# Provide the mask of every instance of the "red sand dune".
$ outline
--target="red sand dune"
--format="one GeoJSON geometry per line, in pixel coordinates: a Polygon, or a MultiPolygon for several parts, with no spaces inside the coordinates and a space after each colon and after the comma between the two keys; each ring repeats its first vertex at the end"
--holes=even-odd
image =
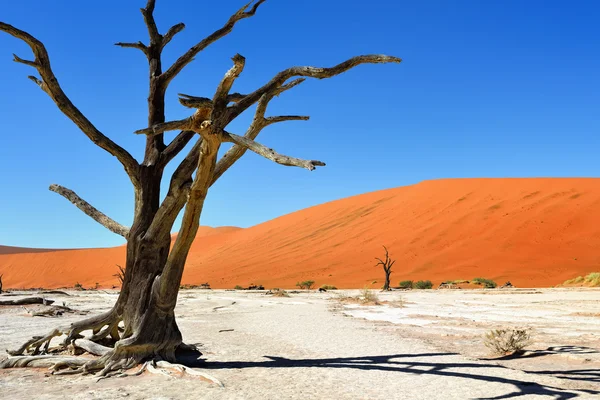
{"type": "MultiPolygon", "coordinates": [[[[430,279],[435,283],[451,279],[491,278],[501,284],[508,280],[520,287],[541,287],[555,285],[577,276],[600,270],[600,178],[533,178],[529,179],[456,179],[427,181],[414,185],[359,195],[295,212],[247,229],[203,227],[191,250],[182,283],[193,284],[209,282],[213,288],[226,288],[257,283],[270,287],[292,288],[298,280],[313,279],[317,285],[332,284],[341,288],[360,287],[377,280],[373,287],[380,287],[383,273],[373,257],[382,257],[384,244],[396,260],[392,275],[393,285],[404,279],[430,279]]],[[[116,284],[117,264],[124,265],[124,246],[115,248],[15,253],[0,247],[0,274],[4,274],[5,287],[71,287],[78,281],[86,287],[99,283],[104,286],[116,284]]]]}

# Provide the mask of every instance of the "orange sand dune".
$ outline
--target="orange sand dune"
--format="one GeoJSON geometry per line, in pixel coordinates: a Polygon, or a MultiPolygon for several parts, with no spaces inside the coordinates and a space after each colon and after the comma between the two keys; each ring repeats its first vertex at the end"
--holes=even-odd
{"type": "MultiPolygon", "coordinates": [[[[374,257],[383,255],[382,245],[386,245],[396,262],[392,276],[393,284],[405,279],[429,279],[436,283],[450,279],[491,278],[502,284],[507,280],[520,287],[538,287],[555,285],[573,277],[600,270],[600,179],[590,178],[534,178],[530,179],[455,179],[427,181],[414,185],[359,195],[295,212],[247,229],[226,228],[219,230],[203,228],[193,246],[182,283],[193,284],[209,282],[214,289],[259,283],[269,287],[293,287],[298,280],[313,279],[319,284],[332,284],[342,288],[363,286],[377,280],[373,287],[380,287],[383,273],[375,264],[374,257]]],[[[0,254],[0,274],[4,274],[5,287],[49,287],[72,286],[76,281],[86,286],[116,284],[116,265],[124,263],[124,247],[105,249],[71,250],[51,252],[0,254]]]]}

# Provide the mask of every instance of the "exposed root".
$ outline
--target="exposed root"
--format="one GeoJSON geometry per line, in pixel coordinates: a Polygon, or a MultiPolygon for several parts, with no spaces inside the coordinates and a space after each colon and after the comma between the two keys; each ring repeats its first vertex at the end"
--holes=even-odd
{"type": "MultiPolygon", "coordinates": [[[[112,311],[71,324],[70,326],[57,328],[53,330],[45,336],[36,336],[29,340],[16,350],[11,351],[7,350],[8,354],[12,356],[22,355],[27,352],[32,355],[47,354],[52,339],[64,335],[68,335],[60,347],[64,349],[74,341],[80,338],[80,332],[87,330],[94,330],[99,329],[109,324],[110,329],[106,333],[107,335],[112,332],[119,321],[115,321],[114,313],[112,311]],[[41,353],[39,348],[42,348],[41,353]]],[[[101,335],[101,331],[96,335],[101,335]]]]}
{"type": "Polygon", "coordinates": [[[35,356],[16,356],[10,357],[0,362],[0,369],[5,368],[20,368],[24,367],[43,368],[49,368],[54,369],[57,365],[66,366],[74,366],[72,367],[82,366],[90,360],[84,358],[72,356],[39,355],[35,356]]]}
{"type": "Polygon", "coordinates": [[[173,364],[169,362],[165,361],[158,361],[155,363],[156,367],[151,364],[147,367],[150,373],[161,374],[171,377],[173,376],[173,370],[177,371],[179,376],[189,375],[195,377],[200,377],[210,381],[216,384],[221,387],[224,387],[224,385],[221,381],[209,374],[193,369],[192,369],[180,364],[173,364]]]}
{"type": "Polygon", "coordinates": [[[103,356],[110,352],[112,349],[108,347],[99,344],[87,339],[76,339],[73,343],[75,347],[81,348],[91,354],[99,356],[103,356]]]}

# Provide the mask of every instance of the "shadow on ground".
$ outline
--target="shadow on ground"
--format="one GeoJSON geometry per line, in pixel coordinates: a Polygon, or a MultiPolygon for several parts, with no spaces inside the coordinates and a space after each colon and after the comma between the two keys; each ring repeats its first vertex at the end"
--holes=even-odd
{"type": "Polygon", "coordinates": [[[487,360],[495,360],[500,361],[505,360],[520,359],[533,358],[550,355],[571,354],[575,355],[596,354],[600,353],[598,349],[588,347],[576,346],[553,346],[543,350],[537,350],[518,353],[513,354],[487,360]]]}
{"type": "MultiPolygon", "coordinates": [[[[418,361],[413,360],[422,358],[458,355],[454,353],[425,353],[421,354],[400,354],[381,356],[313,359],[291,359],[273,356],[264,356],[269,360],[263,361],[208,361],[193,357],[192,353],[178,361],[191,368],[215,369],[274,368],[343,368],[365,370],[376,370],[418,375],[429,375],[456,378],[470,379],[483,382],[503,383],[514,387],[513,391],[500,396],[479,398],[483,400],[502,399],[514,398],[527,395],[541,395],[556,399],[570,399],[578,397],[583,394],[594,395],[600,395],[600,391],[580,389],[570,390],[540,384],[535,382],[505,378],[504,377],[485,374],[483,369],[491,369],[512,371],[507,368],[496,364],[480,363],[453,363],[418,361]],[[460,371],[465,369],[482,370],[481,374],[460,371]]],[[[600,373],[596,371],[581,370],[581,380],[591,381],[598,380],[600,373]],[[585,376],[593,376],[591,379],[585,376]]],[[[554,375],[553,371],[543,371],[543,375],[554,375]]],[[[578,371],[569,371],[570,374],[578,371]]],[[[560,371],[557,375],[565,373],[560,371]]]]}

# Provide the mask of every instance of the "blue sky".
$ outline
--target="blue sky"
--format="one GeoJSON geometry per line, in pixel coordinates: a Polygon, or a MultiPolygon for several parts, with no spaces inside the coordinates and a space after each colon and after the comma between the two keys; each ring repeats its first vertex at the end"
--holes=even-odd
{"type": "MultiPolygon", "coordinates": [[[[173,82],[167,95],[167,119],[185,118],[190,111],[177,103],[177,92],[211,97],[220,78],[231,65],[230,57],[239,52],[247,58],[246,67],[233,89],[242,93],[257,88],[282,69],[295,65],[330,66],[356,54],[385,53],[403,58],[403,64],[361,66],[333,79],[308,82],[272,101],[268,114],[310,114],[311,121],[279,124],[264,130],[258,140],[282,153],[327,162],[327,167],[311,172],[282,166],[248,153],[210,191],[201,223],[210,226],[233,225],[247,227],[302,208],[360,193],[411,184],[427,179],[462,177],[600,177],[600,73],[600,3],[593,1],[404,1],[372,0],[368,2],[307,0],[300,2],[268,0],[254,17],[240,22],[229,36],[207,49],[173,82]]],[[[3,144],[0,160],[0,244],[36,247],[102,247],[122,244],[122,238],[106,230],[47,187],[52,183],[65,185],[122,224],[131,224],[133,203],[132,188],[119,163],[88,140],[26,76],[34,72],[31,68],[11,61],[13,52],[26,59],[32,54],[24,44],[0,32],[0,73],[2,84],[0,128],[3,144]]],[[[69,98],[105,133],[140,159],[144,148],[143,138],[131,133],[146,126],[147,63],[140,51],[113,46],[116,41],[148,41],[139,9],[144,0],[109,0],[97,3],[66,0],[55,2],[25,0],[3,4],[1,20],[30,32],[46,44],[55,72],[69,98]]],[[[158,0],[155,14],[161,32],[181,21],[187,26],[164,50],[166,67],[193,44],[222,25],[243,1],[158,0]]],[[[242,135],[251,116],[248,112],[229,128],[242,135]]]]}

